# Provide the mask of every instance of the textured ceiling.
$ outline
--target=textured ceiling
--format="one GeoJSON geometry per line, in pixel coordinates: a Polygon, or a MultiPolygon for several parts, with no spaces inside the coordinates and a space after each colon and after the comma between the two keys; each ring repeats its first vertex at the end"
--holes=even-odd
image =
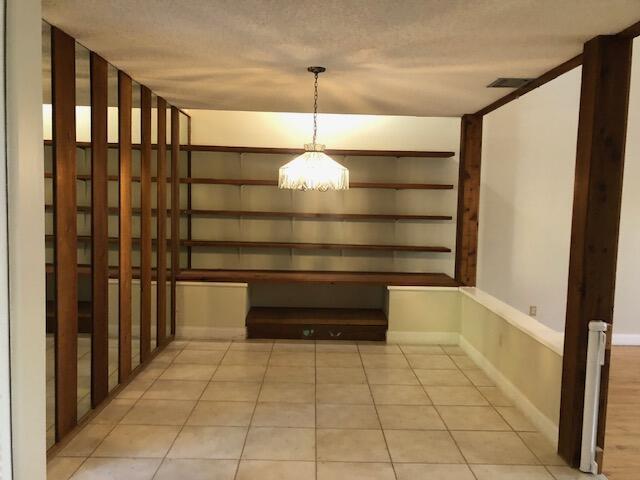
{"type": "Polygon", "coordinates": [[[43,0],[43,17],[176,105],[185,108],[266,111],[309,112],[312,101],[312,75],[306,72],[307,65],[324,65],[329,69],[320,79],[320,108],[321,112],[432,116],[455,116],[476,111],[511,90],[485,88],[496,77],[535,77],[581,52],[583,42],[597,35],[615,33],[640,19],[640,0],[318,0],[64,0],[43,0]]]}

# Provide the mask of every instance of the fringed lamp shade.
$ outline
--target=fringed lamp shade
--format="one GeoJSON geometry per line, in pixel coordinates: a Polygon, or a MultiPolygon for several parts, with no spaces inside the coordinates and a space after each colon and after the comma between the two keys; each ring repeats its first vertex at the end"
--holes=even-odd
{"type": "Polygon", "coordinates": [[[306,144],[305,153],[279,168],[279,188],[284,189],[309,190],[325,191],[330,190],[347,190],[349,186],[349,174],[348,169],[338,163],[323,152],[325,145],[306,144]]]}

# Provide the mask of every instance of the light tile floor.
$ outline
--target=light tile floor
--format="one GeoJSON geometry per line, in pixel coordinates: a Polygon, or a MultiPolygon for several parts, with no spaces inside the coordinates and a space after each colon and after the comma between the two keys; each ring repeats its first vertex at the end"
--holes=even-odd
{"type": "Polygon", "coordinates": [[[554,449],[457,346],[400,346],[370,343],[267,341],[176,341],[169,345],[145,370],[112,401],[49,463],[49,480],[119,479],[244,480],[351,480],[574,480],[586,478],[564,466],[554,449]]]}

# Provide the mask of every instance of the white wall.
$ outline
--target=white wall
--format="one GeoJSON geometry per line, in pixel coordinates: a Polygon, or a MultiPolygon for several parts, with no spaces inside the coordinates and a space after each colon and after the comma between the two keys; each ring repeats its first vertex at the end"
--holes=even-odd
{"type": "MultiPolygon", "coordinates": [[[[530,305],[537,306],[537,319],[558,331],[564,331],[566,302],[574,175],[581,76],[581,69],[577,68],[486,116],[484,123],[478,266],[478,287],[528,314],[530,305]]],[[[620,337],[620,335],[640,334],[639,305],[637,287],[640,281],[640,112],[640,45],[636,39],[635,45],[623,197],[614,322],[617,343],[639,337],[620,337]]]]}

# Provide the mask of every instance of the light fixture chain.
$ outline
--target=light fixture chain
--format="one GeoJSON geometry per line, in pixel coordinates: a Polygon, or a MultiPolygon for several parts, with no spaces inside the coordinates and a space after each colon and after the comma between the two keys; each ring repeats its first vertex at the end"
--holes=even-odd
{"type": "Polygon", "coordinates": [[[318,98],[318,73],[314,73],[314,110],[313,121],[314,125],[313,130],[313,144],[315,149],[317,134],[317,120],[318,98]]]}

